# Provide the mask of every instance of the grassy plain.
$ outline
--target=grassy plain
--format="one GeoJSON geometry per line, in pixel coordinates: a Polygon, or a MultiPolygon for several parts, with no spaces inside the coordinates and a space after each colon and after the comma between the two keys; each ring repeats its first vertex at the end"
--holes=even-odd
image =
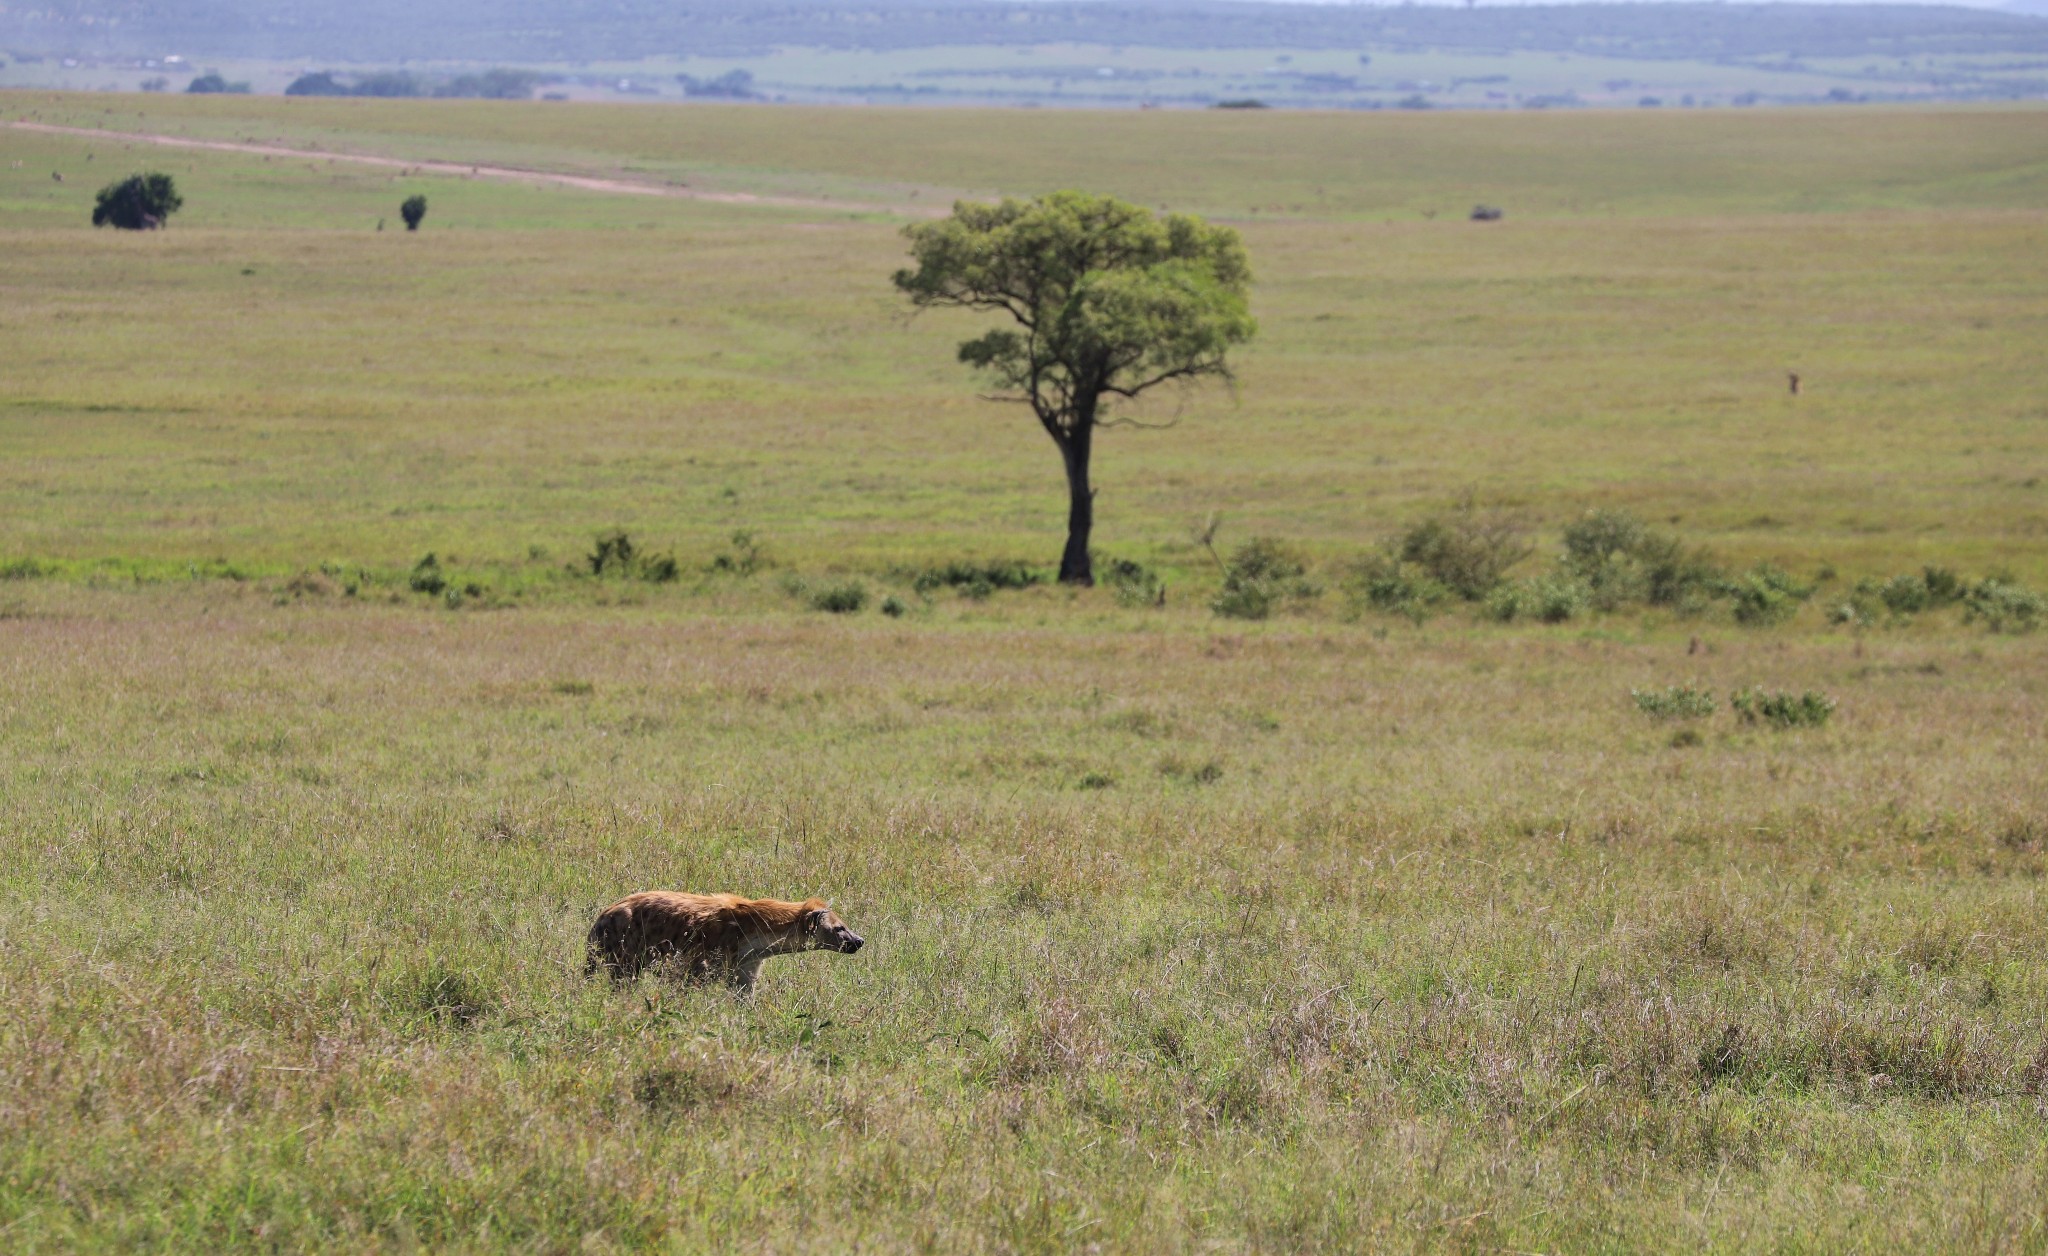
{"type": "Polygon", "coordinates": [[[870,207],[832,214],[581,193],[0,130],[0,560],[51,573],[0,585],[0,1236],[11,1247],[1046,1250],[2048,1248],[2047,666],[2038,643],[1937,618],[1849,632],[1810,609],[1776,630],[1637,612],[1556,628],[1344,619],[1337,601],[1259,625],[1213,619],[1193,519],[1297,540],[1328,568],[1473,488],[1554,530],[1589,507],[1628,507],[1722,553],[1850,579],[1935,563],[2048,581],[2039,345],[2048,341],[2048,135],[2037,112],[1521,117],[1041,115],[160,100],[0,97],[0,115],[836,195],[870,207]],[[1052,558],[1058,543],[1056,461],[1017,417],[975,402],[949,351],[964,322],[904,318],[886,288],[902,214],[958,189],[1042,190],[1067,183],[1219,213],[1247,233],[1263,327],[1236,394],[1191,395],[1173,432],[1120,434],[1101,447],[1101,545],[1167,572],[1163,611],[1061,589],[921,601],[899,573],[946,558],[1052,558]],[[597,905],[654,884],[830,897],[872,946],[770,965],[757,998],[584,982],[579,937],[597,905]],[[1842,704],[1825,729],[1767,732],[1719,714],[1679,732],[1634,710],[1631,686],[1824,689],[1842,704]],[[122,238],[85,226],[94,187],[145,166],[175,172],[189,205],[169,232],[122,238]],[[675,584],[581,580],[563,570],[611,524],[684,560],[675,584]],[[813,614],[781,589],[786,576],[858,576],[910,603],[904,619],[813,614]],[[488,591],[459,611],[403,589],[426,550],[488,591]],[[702,571],[735,528],[756,531],[776,567],[747,578],[702,571]],[[398,199],[429,195],[426,230],[395,231],[398,199]],[[1473,200],[1508,206],[1504,224],[1462,222],[1473,200]]]}

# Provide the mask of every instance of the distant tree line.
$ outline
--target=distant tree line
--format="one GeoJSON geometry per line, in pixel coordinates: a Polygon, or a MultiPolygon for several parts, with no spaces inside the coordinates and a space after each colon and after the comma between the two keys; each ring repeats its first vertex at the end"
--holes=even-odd
{"type": "Polygon", "coordinates": [[[287,96],[342,96],[396,98],[421,97],[501,99],[516,100],[530,99],[537,87],[553,77],[532,71],[508,68],[496,68],[476,73],[466,73],[438,81],[429,81],[404,70],[342,76],[332,71],[309,72],[294,80],[285,90],[287,96]]]}

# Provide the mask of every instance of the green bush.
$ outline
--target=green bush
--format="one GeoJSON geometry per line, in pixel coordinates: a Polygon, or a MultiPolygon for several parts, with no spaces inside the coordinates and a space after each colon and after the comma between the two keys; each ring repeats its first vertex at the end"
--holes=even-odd
{"type": "Polygon", "coordinates": [[[1534,551],[1519,520],[1501,511],[1481,511],[1470,500],[1449,514],[1430,517],[1409,528],[1394,544],[1400,561],[1417,565],[1430,578],[1468,601],[1481,601],[1502,583],[1508,571],[1534,551]]]}
{"type": "Polygon", "coordinates": [[[1211,605],[1214,613],[1227,618],[1265,619],[1280,605],[1305,603],[1321,595],[1321,588],[1307,578],[1307,563],[1292,547],[1277,539],[1254,537],[1238,548],[1226,566],[1224,586],[1211,605]]]}
{"type": "Polygon", "coordinates": [[[1567,526],[1563,532],[1564,552],[1560,565],[1586,588],[1589,602],[1600,610],[1614,610],[1632,602],[1702,611],[1726,577],[1705,550],[1687,550],[1677,539],[1651,530],[1633,514],[1623,511],[1595,511],[1567,526]]]}
{"type": "Polygon", "coordinates": [[[408,584],[411,591],[431,595],[439,595],[449,588],[449,583],[440,565],[436,554],[430,551],[415,566],[409,575],[408,584]]]}
{"type": "Polygon", "coordinates": [[[1345,572],[1342,582],[1350,609],[1355,614],[1368,610],[1401,616],[1419,624],[1425,620],[1443,603],[1455,596],[1452,590],[1414,565],[1402,562],[1396,549],[1389,547],[1386,551],[1357,561],[1345,572]]]}
{"type": "Polygon", "coordinates": [[[1576,578],[1567,574],[1555,574],[1501,585],[1486,601],[1484,613],[1501,622],[1531,619],[1546,623],[1568,622],[1586,611],[1590,604],[1590,595],[1585,585],[1576,578]]]}
{"type": "Polygon", "coordinates": [[[970,596],[985,597],[997,589],[1020,589],[1046,582],[1046,574],[1023,562],[1012,560],[980,562],[957,561],[923,569],[913,576],[913,586],[920,595],[926,595],[938,589],[949,587],[968,591],[970,596]]]}
{"type": "Polygon", "coordinates": [[[853,580],[814,589],[809,592],[808,603],[812,609],[835,614],[846,614],[857,613],[866,605],[869,595],[866,587],[861,581],[853,580]]]}
{"type": "Polygon", "coordinates": [[[894,595],[890,595],[881,602],[879,609],[883,615],[892,618],[899,618],[907,613],[908,607],[903,601],[894,595]]]}
{"type": "Polygon", "coordinates": [[[1631,697],[1640,711],[1659,719],[1696,719],[1712,715],[1717,707],[1711,691],[1690,685],[1673,685],[1662,689],[1639,690],[1631,689],[1631,697]]]}
{"type": "Polygon", "coordinates": [[[427,198],[423,195],[415,194],[402,201],[400,213],[408,231],[417,231],[426,214],[428,206],[427,198]]]}
{"type": "Polygon", "coordinates": [[[1731,694],[1730,705],[1742,722],[1749,724],[1760,723],[1783,729],[1802,727],[1820,727],[1826,724],[1836,708],[1835,700],[1817,691],[1807,691],[1797,694],[1786,692],[1767,692],[1758,686],[1731,694]]]}
{"type": "Polygon", "coordinates": [[[162,173],[134,174],[108,185],[98,192],[92,219],[94,227],[109,226],[129,230],[147,230],[162,227],[183,203],[171,176],[162,173]]]}
{"type": "Polygon", "coordinates": [[[1985,579],[1970,588],[1963,599],[1965,622],[1981,622],[1992,631],[2021,633],[2032,631],[2048,616],[2048,601],[2041,594],[2011,581],[1994,577],[1985,579]]]}
{"type": "Polygon", "coordinates": [[[1726,591],[1733,601],[1733,613],[1737,622],[1752,627],[1772,626],[1789,620],[1812,593],[1812,588],[1800,584],[1784,571],[1772,564],[1764,562],[1726,584],[1726,591]]]}

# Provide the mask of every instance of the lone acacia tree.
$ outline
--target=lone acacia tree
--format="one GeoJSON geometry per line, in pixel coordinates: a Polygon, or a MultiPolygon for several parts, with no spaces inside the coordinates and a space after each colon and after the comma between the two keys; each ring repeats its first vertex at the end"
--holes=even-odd
{"type": "Polygon", "coordinates": [[[161,173],[135,174],[107,185],[98,193],[92,219],[94,227],[110,225],[120,229],[149,230],[163,226],[169,217],[182,206],[182,198],[177,192],[171,176],[161,173]]]}
{"type": "Polygon", "coordinates": [[[1001,204],[956,203],[951,218],[906,228],[915,267],[897,271],[893,281],[917,307],[950,307],[1007,313],[1018,327],[1000,327],[959,345],[959,360],[990,374],[1000,391],[996,399],[1028,404],[1061,453],[1070,489],[1069,532],[1058,575],[1062,583],[1093,584],[1089,542],[1094,517],[1089,457],[1097,427],[1155,426],[1109,415],[1110,406],[1168,382],[1230,377],[1226,351],[1255,333],[1246,295],[1251,275],[1238,233],[1181,213],[1162,217],[1112,198],[1067,190],[1028,202],[1006,199],[1001,204]]]}

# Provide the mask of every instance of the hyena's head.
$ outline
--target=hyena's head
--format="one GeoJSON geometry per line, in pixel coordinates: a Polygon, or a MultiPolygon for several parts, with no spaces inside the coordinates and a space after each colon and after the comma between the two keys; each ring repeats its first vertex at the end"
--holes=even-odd
{"type": "Polygon", "coordinates": [[[864,939],[847,927],[843,920],[820,899],[810,899],[803,904],[804,912],[800,920],[804,942],[808,949],[820,949],[852,954],[862,947],[864,939]]]}

